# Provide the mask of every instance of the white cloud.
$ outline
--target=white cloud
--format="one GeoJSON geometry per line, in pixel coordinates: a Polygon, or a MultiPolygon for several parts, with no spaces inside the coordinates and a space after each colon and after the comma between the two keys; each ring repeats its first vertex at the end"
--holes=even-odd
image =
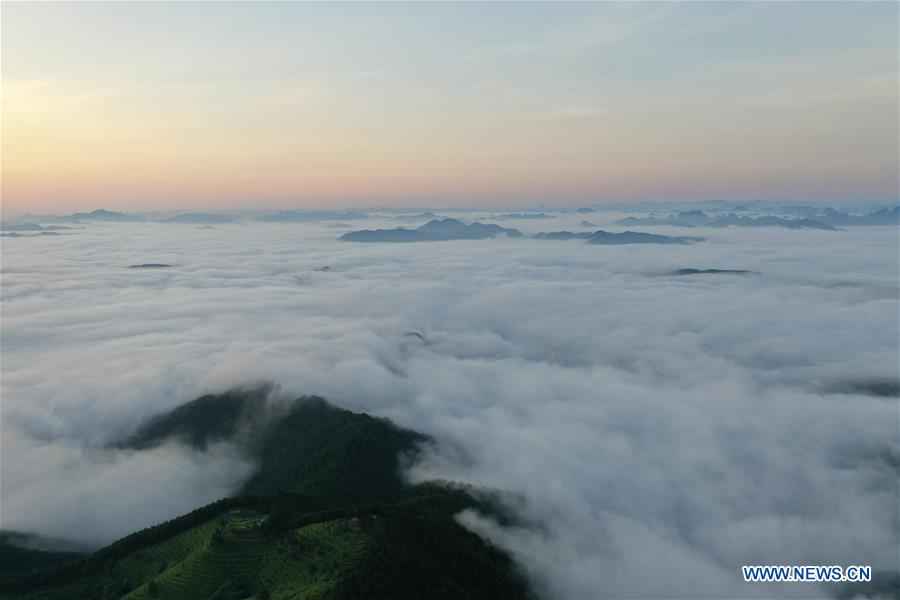
{"type": "MultiPolygon", "coordinates": [[[[503,529],[475,514],[460,515],[462,522],[513,552],[542,592],[554,597],[823,595],[816,586],[746,587],[739,578],[741,563],[872,564],[876,569],[897,568],[898,475],[886,457],[899,453],[896,399],[821,391],[849,381],[898,380],[898,242],[896,230],[875,227],[841,232],[763,230],[702,232],[710,241],[692,245],[611,247],[525,239],[382,245],[338,243],[328,225],[222,225],[212,231],[157,224],[92,225],[72,237],[3,240],[3,424],[3,526],[98,540],[186,511],[237,485],[249,467],[224,447],[204,458],[170,446],[148,456],[107,454],[95,449],[147,417],[207,392],[268,379],[294,394],[317,393],[432,435],[444,450],[413,467],[412,478],[447,477],[515,493],[523,526],[503,529]],[[758,275],[671,277],[664,274],[681,267],[751,269],[758,275]],[[173,501],[146,508],[155,486],[172,488],[173,501]],[[127,265],[163,261],[174,268],[136,272],[127,265]]],[[[553,229],[576,228],[583,215],[555,218],[553,229]]],[[[547,228],[547,223],[521,223],[522,228],[547,228]]]]}

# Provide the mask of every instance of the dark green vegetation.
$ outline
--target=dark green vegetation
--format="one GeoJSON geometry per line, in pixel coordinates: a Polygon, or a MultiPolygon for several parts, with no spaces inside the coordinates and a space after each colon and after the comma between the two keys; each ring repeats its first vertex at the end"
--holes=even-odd
{"type": "Polygon", "coordinates": [[[117,447],[138,451],[176,439],[200,451],[217,440],[233,440],[260,465],[236,496],[205,506],[181,517],[132,534],[88,556],[73,556],[75,562],[31,563],[4,570],[0,582],[3,598],[204,598],[222,599],[255,598],[411,598],[521,598],[530,595],[507,556],[458,524],[453,517],[467,507],[496,515],[495,503],[483,492],[476,497],[467,490],[436,484],[404,485],[400,470],[401,461],[428,439],[383,420],[339,409],[314,396],[270,406],[264,390],[242,390],[196,400],[152,420],[117,447]]]}
{"type": "Polygon", "coordinates": [[[233,438],[242,425],[252,425],[254,420],[263,412],[269,388],[235,390],[221,395],[207,395],[182,405],[169,412],[152,418],[140,427],[134,435],[118,445],[123,448],[144,449],[156,446],[172,439],[177,439],[197,449],[205,449],[209,443],[233,438]]]}
{"type": "Polygon", "coordinates": [[[57,540],[46,540],[37,536],[11,531],[0,531],[0,577],[16,573],[46,568],[77,561],[87,555],[73,547],[58,546],[53,543],[57,540]]]}

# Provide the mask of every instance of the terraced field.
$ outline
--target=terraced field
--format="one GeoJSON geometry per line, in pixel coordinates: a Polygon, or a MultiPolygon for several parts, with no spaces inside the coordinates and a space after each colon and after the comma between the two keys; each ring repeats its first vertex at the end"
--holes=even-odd
{"type": "Polygon", "coordinates": [[[229,513],[164,542],[140,551],[120,562],[116,569],[131,580],[144,583],[125,597],[130,600],[250,597],[312,599],[324,597],[347,575],[357,568],[369,551],[379,527],[376,519],[340,519],[305,526],[284,536],[268,537],[264,531],[265,517],[249,511],[229,513]]]}
{"type": "Polygon", "coordinates": [[[267,563],[260,573],[259,579],[263,588],[269,591],[272,598],[314,599],[326,596],[346,576],[356,569],[373,547],[381,526],[373,516],[365,519],[339,519],[310,525],[296,530],[285,540],[278,558],[267,563]]]}
{"type": "Polygon", "coordinates": [[[219,524],[219,519],[214,519],[206,523],[167,540],[136,552],[119,562],[116,568],[117,572],[129,580],[137,582],[146,581],[154,577],[169,566],[180,562],[199,549],[208,547],[209,541],[219,524]]]}

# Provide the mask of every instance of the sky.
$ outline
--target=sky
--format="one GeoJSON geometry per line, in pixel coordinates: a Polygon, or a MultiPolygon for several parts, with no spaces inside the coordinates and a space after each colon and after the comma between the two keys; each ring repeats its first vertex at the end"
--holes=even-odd
{"type": "Polygon", "coordinates": [[[662,200],[896,201],[898,194],[898,8],[897,2],[705,3],[22,3],[2,3],[2,213],[83,211],[101,207],[117,210],[369,206],[568,206],[592,202],[662,200]]]}

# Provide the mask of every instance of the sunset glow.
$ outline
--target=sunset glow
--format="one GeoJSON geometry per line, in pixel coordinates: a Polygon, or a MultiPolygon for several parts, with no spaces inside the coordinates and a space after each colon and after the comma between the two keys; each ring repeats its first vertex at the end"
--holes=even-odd
{"type": "Polygon", "coordinates": [[[811,201],[895,200],[898,156],[897,3],[842,3],[527,4],[81,3],[4,3],[2,26],[2,196],[4,213],[88,209],[400,205],[569,205],[587,201],[793,199],[811,201]]]}

